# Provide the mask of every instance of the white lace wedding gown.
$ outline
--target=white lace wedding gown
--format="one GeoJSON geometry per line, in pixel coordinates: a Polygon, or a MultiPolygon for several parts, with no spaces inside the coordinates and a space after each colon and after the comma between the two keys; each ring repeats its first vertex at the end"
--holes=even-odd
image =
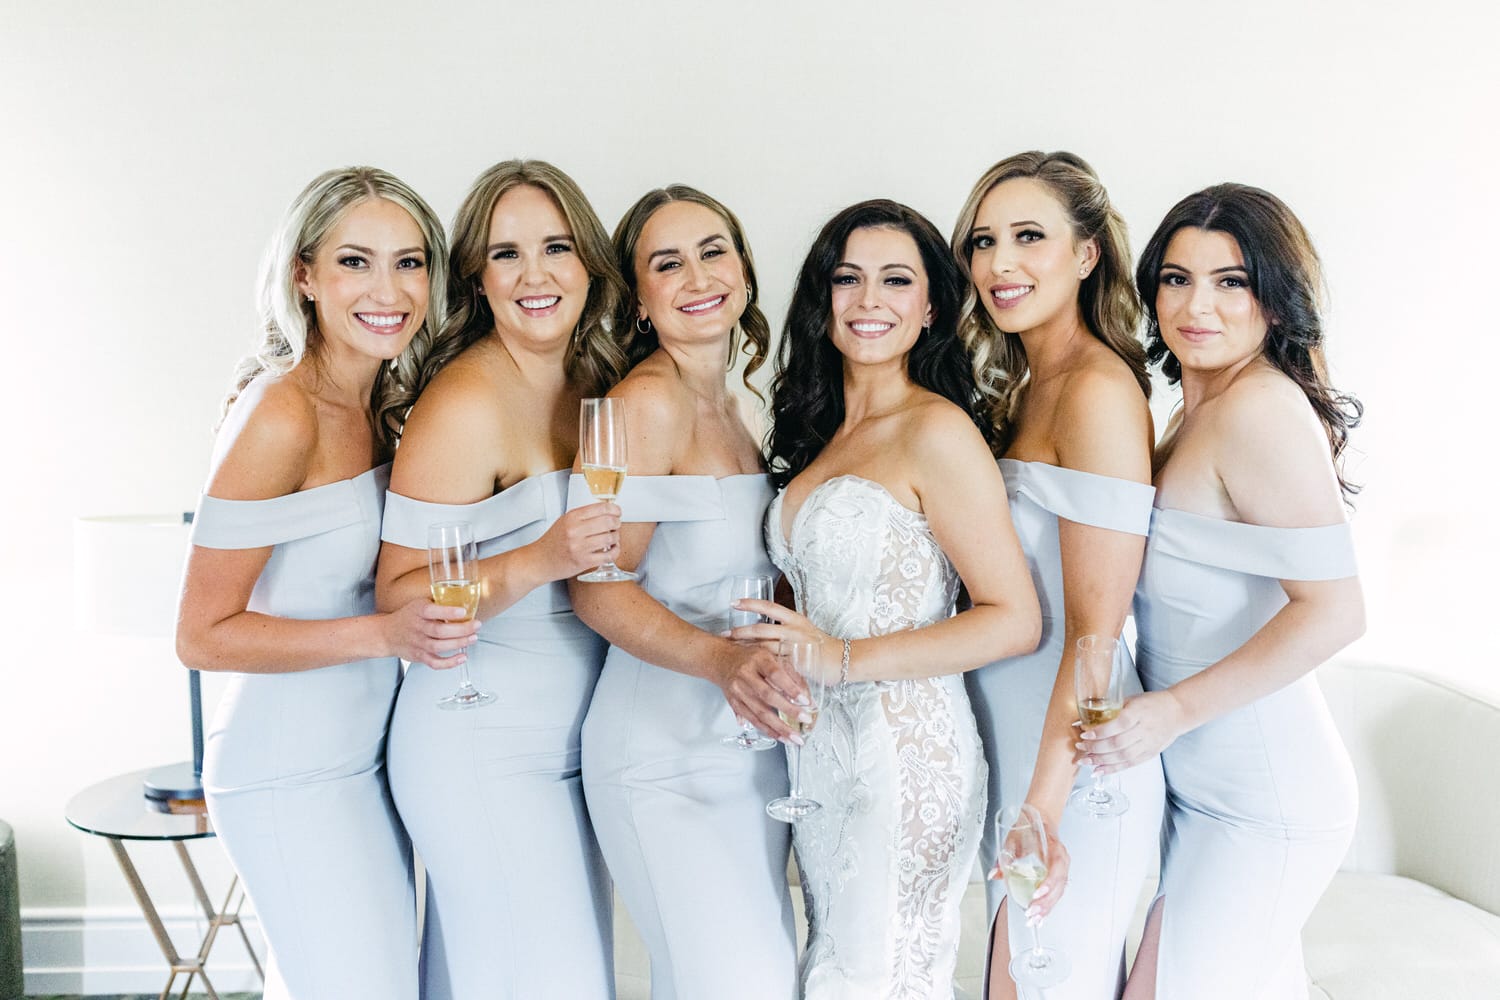
{"type": "MultiPolygon", "coordinates": [[[[793,838],[807,903],[809,935],[801,971],[802,995],[810,1000],[951,1000],[959,937],[959,903],[978,852],[985,804],[986,765],[962,677],[958,676],[845,684],[830,691],[827,705],[803,750],[802,791],[825,807],[794,825],[793,838]]],[[[879,484],[854,476],[839,476],[815,487],[784,536],[781,495],[772,503],[767,516],[767,550],[794,587],[798,609],[830,637],[855,639],[928,626],[951,615],[959,587],[957,574],[931,534],[924,516],[901,505],[879,484]]]]}

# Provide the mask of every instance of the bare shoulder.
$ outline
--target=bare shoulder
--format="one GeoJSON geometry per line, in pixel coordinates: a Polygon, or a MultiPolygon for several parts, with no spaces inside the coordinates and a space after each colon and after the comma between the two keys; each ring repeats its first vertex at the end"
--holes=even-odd
{"type": "Polygon", "coordinates": [[[1215,435],[1232,448],[1273,439],[1279,440],[1284,447],[1301,441],[1312,442],[1326,450],[1327,440],[1316,414],[1302,389],[1288,376],[1268,364],[1245,371],[1213,402],[1211,420],[1215,435]]]}
{"type": "Polygon", "coordinates": [[[422,392],[406,422],[403,438],[412,433],[420,435],[430,427],[445,428],[464,426],[467,433],[489,427],[502,409],[503,394],[500,390],[500,372],[492,353],[482,341],[470,347],[443,368],[422,392]]]}
{"type": "Polygon", "coordinates": [[[944,461],[960,460],[965,461],[979,455],[992,465],[993,460],[986,442],[972,418],[960,407],[949,400],[933,393],[926,393],[906,413],[904,423],[904,447],[913,458],[920,462],[929,457],[944,461]]]}
{"type": "Polygon", "coordinates": [[[637,366],[609,392],[608,396],[624,401],[627,409],[627,429],[637,420],[659,432],[672,428],[692,414],[692,396],[670,366],[659,363],[659,356],[652,356],[637,366]]]}
{"type": "Polygon", "coordinates": [[[1210,425],[1215,463],[1237,515],[1250,522],[1275,526],[1314,526],[1343,520],[1342,499],[1326,433],[1301,388],[1287,376],[1268,365],[1243,374],[1215,400],[1210,425]]]}
{"type": "Polygon", "coordinates": [[[659,355],[653,355],[635,368],[607,394],[624,404],[626,434],[629,442],[629,462],[632,475],[668,475],[676,469],[692,438],[694,423],[694,397],[678,377],[674,368],[659,355]]]}
{"type": "Polygon", "coordinates": [[[208,487],[209,494],[222,499],[260,500],[285,495],[299,489],[307,476],[318,442],[317,414],[313,398],[299,382],[288,375],[278,376],[260,375],[240,393],[219,431],[208,487]]]}
{"type": "Polygon", "coordinates": [[[1052,435],[1059,463],[1067,468],[1149,483],[1153,428],[1148,400],[1126,364],[1110,352],[1107,357],[1098,357],[1068,373],[1060,391],[1052,435]]]}

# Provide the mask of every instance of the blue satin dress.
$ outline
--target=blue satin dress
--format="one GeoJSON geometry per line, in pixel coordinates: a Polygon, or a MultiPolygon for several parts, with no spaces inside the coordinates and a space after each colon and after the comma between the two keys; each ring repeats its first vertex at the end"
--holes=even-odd
{"type": "MultiPolygon", "coordinates": [[[[428,876],[421,970],[424,1000],[526,1000],[537,997],[613,997],[612,900],[609,879],[590,824],[581,777],[581,728],[603,660],[605,643],[573,614],[565,580],[540,586],[482,625],[476,645],[469,650],[469,670],[475,687],[496,694],[496,702],[475,709],[444,711],[436,703],[459,685],[459,671],[411,664],[390,725],[390,780],[396,804],[428,876]]],[[[382,539],[425,552],[429,524],[457,521],[471,522],[482,559],[538,540],[563,512],[570,473],[564,470],[528,478],[483,501],[466,505],[431,504],[388,493],[382,539]]]]}
{"type": "MultiPolygon", "coordinates": [[[[1314,677],[1308,673],[1284,688],[1216,718],[1179,737],[1162,755],[1169,795],[1161,887],[1162,913],[1156,996],[1165,1000],[1289,1000],[1308,996],[1300,939],[1302,927],[1345,856],[1358,810],[1354,771],[1314,677]]],[[[1146,690],[1162,690],[1215,664],[1256,634],[1288,601],[1280,580],[1334,580],[1356,575],[1349,525],[1283,529],[1230,521],[1160,508],[1155,514],[1135,607],[1139,633],[1138,661],[1146,690]]]]}
{"type": "MultiPolygon", "coordinates": [[[[786,875],[791,828],[766,816],[765,803],[787,793],[788,781],[783,754],[748,752],[720,743],[739,728],[721,690],[710,681],[652,665],[611,646],[583,727],[583,773],[590,814],[616,886],[650,953],[653,1000],[789,1000],[797,993],[796,942],[786,875]]],[[[767,476],[757,474],[725,477],[671,476],[628,478],[618,500],[624,522],[654,522],[655,530],[638,570],[642,587],[680,618],[714,633],[726,628],[732,576],[774,573],[760,536],[764,514],[773,493],[767,476]]],[[[594,502],[580,476],[573,476],[570,507],[594,502]]]]}
{"type": "MultiPolygon", "coordinates": [[[[364,1000],[411,1000],[417,992],[416,912],[410,847],[390,798],[385,769],[386,728],[401,677],[399,659],[384,657],[289,673],[233,673],[206,738],[203,781],[213,827],[253,901],[272,959],[265,995],[268,1000],[316,1000],[356,996],[364,1000]]],[[[323,620],[372,614],[382,505],[389,478],[388,464],[352,478],[269,500],[231,501],[202,496],[191,532],[194,545],[220,549],[274,547],[249,599],[248,610],[281,617],[323,620]]]]}
{"type": "MultiPolygon", "coordinates": [[[[1004,459],[999,463],[1007,488],[1011,513],[1041,605],[1043,628],[1038,650],[988,665],[965,675],[989,764],[990,813],[979,858],[989,867],[999,851],[993,821],[1001,808],[1023,803],[1035,769],[1045,716],[1061,664],[1071,677],[1072,659],[1064,649],[1065,605],[1059,533],[1059,519],[1136,536],[1147,534],[1155,489],[1148,485],[1042,463],[1004,459]]],[[[1160,758],[1153,758],[1119,774],[1119,786],[1131,805],[1121,817],[1094,818],[1066,808],[1058,835],[1070,855],[1069,886],[1046,920],[1046,942],[1066,954],[1073,969],[1067,981],[1047,989],[1048,1000],[1096,1000],[1117,995],[1123,982],[1125,940],[1146,879],[1157,863],[1164,797],[1160,758]]],[[[1023,910],[1012,905],[1007,924],[1012,955],[1032,946],[1023,910]]],[[[1119,642],[1116,655],[1126,662],[1126,697],[1143,690],[1125,642],[1119,642]]],[[[1003,879],[985,883],[991,922],[1007,898],[1003,879]]],[[[1088,787],[1092,779],[1090,769],[1081,767],[1074,788],[1088,787]]]]}

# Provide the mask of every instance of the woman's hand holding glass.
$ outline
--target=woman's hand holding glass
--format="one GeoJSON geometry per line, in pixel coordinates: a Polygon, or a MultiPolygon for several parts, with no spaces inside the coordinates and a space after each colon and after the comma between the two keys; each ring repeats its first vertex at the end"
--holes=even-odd
{"type": "Polygon", "coordinates": [[[620,508],[614,502],[605,501],[575,508],[561,515],[535,543],[545,578],[549,581],[578,576],[617,556],[619,549],[620,508]]]}
{"type": "Polygon", "coordinates": [[[1054,871],[1059,862],[1066,868],[1066,851],[1059,853],[1060,845],[1037,809],[1029,804],[1007,807],[996,818],[997,838],[1001,844],[996,868],[1005,881],[1009,897],[1027,912],[1026,924],[1032,929],[1033,947],[1015,954],[1009,966],[1011,977],[1019,984],[1040,989],[1056,985],[1067,979],[1072,969],[1065,955],[1042,944],[1040,926],[1045,915],[1061,894],[1054,871]],[[1043,907],[1039,894],[1050,901],[1043,907]]]}
{"type": "Polygon", "coordinates": [[[728,642],[725,658],[720,665],[717,681],[736,718],[747,722],[774,739],[801,744],[800,726],[787,724],[782,715],[805,725],[804,716],[810,721],[807,685],[777,654],[775,644],[728,642]]]}
{"type": "Polygon", "coordinates": [[[1171,688],[1135,696],[1126,700],[1118,716],[1111,721],[1091,728],[1085,726],[1076,745],[1075,763],[1091,765],[1099,776],[1122,771],[1158,755],[1181,735],[1193,727],[1181,702],[1171,688]]]}
{"type": "Polygon", "coordinates": [[[426,664],[436,669],[446,669],[467,662],[466,649],[474,643],[480,623],[468,617],[464,608],[440,605],[426,596],[414,599],[396,610],[381,616],[380,625],[388,653],[409,661],[426,664]]]}
{"type": "Polygon", "coordinates": [[[817,647],[816,654],[810,666],[817,678],[824,684],[838,684],[842,679],[843,644],[820,630],[805,616],[796,611],[769,600],[740,599],[734,603],[734,609],[756,614],[763,620],[759,623],[734,628],[729,634],[734,640],[760,642],[775,651],[782,642],[811,643],[817,647]]]}
{"type": "MultiPolygon", "coordinates": [[[[773,582],[771,577],[766,575],[738,575],[731,578],[729,597],[730,601],[729,622],[731,629],[761,622],[761,617],[753,612],[738,609],[737,602],[742,599],[770,600],[773,593],[773,582]]],[[[739,718],[740,731],[722,738],[721,742],[743,750],[759,751],[773,748],[778,745],[777,741],[762,734],[744,718],[739,718]]]]}

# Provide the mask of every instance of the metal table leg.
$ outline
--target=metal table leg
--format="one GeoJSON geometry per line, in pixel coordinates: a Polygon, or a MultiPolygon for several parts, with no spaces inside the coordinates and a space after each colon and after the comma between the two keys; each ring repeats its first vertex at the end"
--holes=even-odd
{"type": "Polygon", "coordinates": [[[231,881],[222,909],[215,911],[183,841],[174,841],[174,845],[199,904],[208,922],[208,929],[195,957],[187,958],[179,955],[120,838],[106,838],[118,864],[171,970],[167,981],[157,999],[166,1000],[176,987],[177,977],[186,975],[179,996],[185,1000],[195,976],[201,979],[210,1000],[219,1000],[219,996],[206,974],[205,965],[220,928],[227,925],[236,925],[258,974],[264,983],[264,972],[240,919],[240,910],[244,901],[244,893],[239,888],[237,877],[231,881]]]}

